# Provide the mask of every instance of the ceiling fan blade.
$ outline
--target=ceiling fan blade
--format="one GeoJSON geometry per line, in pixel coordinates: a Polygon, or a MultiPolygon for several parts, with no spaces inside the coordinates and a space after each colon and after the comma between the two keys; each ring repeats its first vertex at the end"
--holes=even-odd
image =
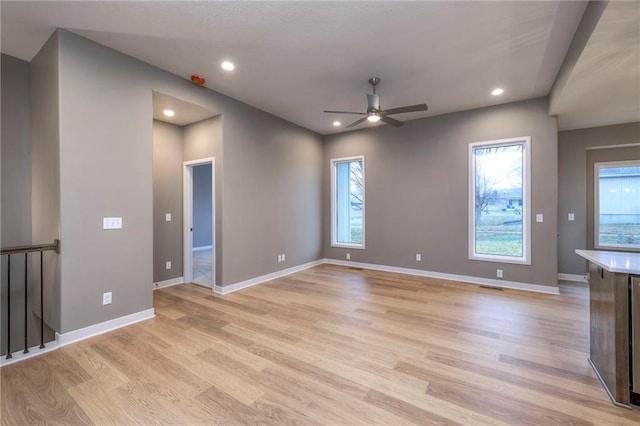
{"type": "Polygon", "coordinates": [[[417,105],[407,106],[403,107],[395,108],[383,111],[380,112],[383,114],[387,114],[385,115],[404,113],[422,111],[427,111],[428,109],[427,105],[425,104],[419,104],[417,105]]]}
{"type": "Polygon", "coordinates": [[[344,114],[353,114],[364,115],[367,113],[362,112],[358,112],[340,111],[335,111],[325,110],[324,113],[344,114]]]}
{"type": "Polygon", "coordinates": [[[393,126],[398,127],[402,126],[404,123],[400,121],[384,115],[382,115],[380,119],[384,122],[393,126]]]}
{"type": "Polygon", "coordinates": [[[367,118],[366,116],[344,127],[347,128],[351,128],[356,126],[367,120],[367,118]]]}
{"type": "Polygon", "coordinates": [[[369,110],[373,109],[377,111],[380,109],[379,100],[379,96],[376,94],[367,94],[368,110],[369,110]]]}

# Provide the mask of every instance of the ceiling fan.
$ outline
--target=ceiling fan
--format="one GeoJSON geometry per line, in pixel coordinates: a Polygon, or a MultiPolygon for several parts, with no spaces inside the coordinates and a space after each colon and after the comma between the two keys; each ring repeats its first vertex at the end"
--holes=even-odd
{"type": "Polygon", "coordinates": [[[405,123],[388,116],[395,114],[414,112],[421,111],[426,111],[428,108],[426,104],[420,104],[384,110],[381,109],[379,101],[379,97],[376,93],[376,86],[382,81],[377,77],[372,77],[367,81],[373,86],[373,94],[367,94],[367,100],[368,106],[366,112],[336,111],[331,111],[325,110],[324,113],[343,114],[354,114],[363,115],[365,116],[348,125],[344,128],[352,128],[362,123],[366,120],[373,122],[381,121],[396,127],[402,126],[405,123]]]}

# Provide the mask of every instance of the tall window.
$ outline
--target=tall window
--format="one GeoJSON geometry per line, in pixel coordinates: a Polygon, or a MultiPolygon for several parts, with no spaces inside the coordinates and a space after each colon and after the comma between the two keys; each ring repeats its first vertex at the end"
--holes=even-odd
{"type": "Polygon", "coordinates": [[[595,210],[594,214],[595,234],[594,240],[596,248],[619,248],[640,250],[640,160],[624,161],[595,163],[594,184],[594,206],[595,210]]]}
{"type": "Polygon", "coordinates": [[[364,156],[336,159],[331,160],[332,182],[331,191],[332,201],[331,205],[332,211],[332,246],[356,248],[364,248],[364,197],[365,193],[364,168],[364,156]]]}
{"type": "Polygon", "coordinates": [[[530,264],[529,162],[530,137],[519,138],[473,143],[469,145],[469,258],[474,259],[501,262],[530,264]]]}

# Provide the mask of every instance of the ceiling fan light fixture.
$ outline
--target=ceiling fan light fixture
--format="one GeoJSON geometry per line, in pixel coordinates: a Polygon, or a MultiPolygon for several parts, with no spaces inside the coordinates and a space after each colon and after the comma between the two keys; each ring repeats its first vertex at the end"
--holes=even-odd
{"type": "Polygon", "coordinates": [[[372,113],[368,115],[367,118],[368,121],[373,123],[377,122],[382,118],[376,113],[372,113]]]}
{"type": "Polygon", "coordinates": [[[221,68],[227,71],[232,71],[235,69],[235,65],[231,62],[229,61],[225,61],[221,63],[221,68]]]}

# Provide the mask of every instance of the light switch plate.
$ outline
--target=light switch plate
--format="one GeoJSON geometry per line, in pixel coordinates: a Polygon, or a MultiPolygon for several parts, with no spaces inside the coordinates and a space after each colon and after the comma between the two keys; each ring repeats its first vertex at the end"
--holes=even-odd
{"type": "Polygon", "coordinates": [[[172,220],[172,216],[171,213],[166,213],[165,218],[166,221],[169,222],[172,220]]]}
{"type": "Polygon", "coordinates": [[[568,221],[573,221],[575,220],[575,216],[574,213],[568,213],[568,221]]]}
{"type": "Polygon", "coordinates": [[[543,222],[543,214],[536,214],[536,222],[543,222]]]}
{"type": "Polygon", "coordinates": [[[416,261],[421,261],[421,254],[416,254],[416,261]]]}
{"type": "Polygon", "coordinates": [[[103,229],[107,230],[108,229],[122,229],[122,217],[104,217],[103,220],[103,229]]]}

